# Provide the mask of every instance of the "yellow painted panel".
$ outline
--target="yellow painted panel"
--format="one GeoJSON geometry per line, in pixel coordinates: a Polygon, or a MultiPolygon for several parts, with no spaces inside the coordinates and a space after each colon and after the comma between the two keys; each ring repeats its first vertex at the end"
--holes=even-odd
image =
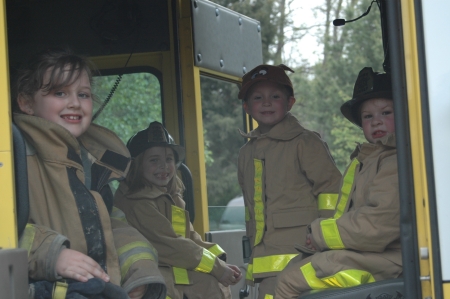
{"type": "Polygon", "coordinates": [[[418,246],[429,248],[429,259],[422,259],[418,256],[420,263],[420,276],[431,276],[431,281],[422,281],[422,297],[436,298],[432,286],[434,285],[433,268],[433,262],[429,213],[429,203],[426,171],[426,167],[424,149],[422,112],[421,107],[420,84],[417,45],[414,1],[401,0],[402,14],[402,20],[405,56],[405,65],[408,103],[410,126],[411,145],[413,168],[414,186],[418,239],[418,246]]]}
{"type": "Polygon", "coordinates": [[[190,168],[194,181],[195,215],[194,227],[197,232],[202,235],[209,230],[208,205],[206,187],[206,170],[204,156],[204,144],[201,97],[200,86],[200,70],[193,65],[192,24],[190,17],[179,20],[180,44],[180,56],[182,80],[182,94],[183,102],[186,151],[186,165],[190,168]]]}
{"type": "Polygon", "coordinates": [[[14,184],[13,177],[14,179],[11,152],[7,151],[2,151],[0,154],[0,171],[1,193],[0,207],[1,211],[0,224],[0,248],[17,248],[17,229],[15,213],[15,193],[13,188],[14,184]]]}
{"type": "Polygon", "coordinates": [[[0,221],[0,248],[13,248],[17,247],[17,238],[15,208],[15,200],[14,177],[13,167],[12,144],[11,123],[12,121],[10,101],[9,75],[6,31],[5,4],[3,0],[0,4],[0,22],[1,26],[0,35],[0,114],[0,186],[0,210],[1,214],[0,221]]]}
{"type": "MultiPolygon", "coordinates": [[[[162,71],[163,61],[163,56],[165,52],[155,52],[153,53],[134,53],[128,62],[127,67],[144,66],[151,66],[161,71],[162,71]]],[[[123,68],[125,65],[129,57],[129,54],[125,54],[123,55],[118,55],[104,56],[94,57],[90,58],[98,69],[104,69],[123,68]]]]}
{"type": "Polygon", "coordinates": [[[442,299],[450,299],[450,283],[444,283],[443,286],[443,292],[444,298],[442,299]]]}

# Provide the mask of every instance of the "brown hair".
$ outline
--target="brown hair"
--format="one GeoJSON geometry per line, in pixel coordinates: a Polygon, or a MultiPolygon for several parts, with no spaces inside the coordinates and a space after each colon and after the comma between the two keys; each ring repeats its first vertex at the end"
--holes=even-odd
{"type": "MultiPolygon", "coordinates": [[[[272,82],[278,85],[278,89],[289,99],[289,97],[294,96],[293,90],[288,86],[276,82],[272,82]]],[[[255,86],[256,85],[252,85],[248,90],[245,96],[242,101],[244,104],[244,102],[248,102],[249,96],[253,93],[255,86]]]]}
{"type": "MultiPolygon", "coordinates": [[[[37,91],[41,89],[48,94],[50,92],[71,84],[79,78],[83,71],[87,72],[91,87],[93,84],[93,71],[96,70],[93,64],[86,58],[82,56],[74,54],[70,49],[49,49],[39,53],[30,59],[26,65],[18,71],[16,83],[13,87],[14,95],[16,102],[20,94],[28,100],[32,100],[37,91]],[[51,72],[48,83],[44,83],[44,79],[45,75],[50,68],[51,72]]],[[[15,110],[20,111],[14,104],[15,110]]]]}

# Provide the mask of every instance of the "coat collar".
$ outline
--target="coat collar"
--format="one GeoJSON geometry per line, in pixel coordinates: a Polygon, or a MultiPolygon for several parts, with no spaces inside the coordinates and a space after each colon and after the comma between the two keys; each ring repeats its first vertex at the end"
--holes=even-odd
{"type": "Polygon", "coordinates": [[[358,157],[358,160],[362,160],[368,156],[373,154],[375,152],[383,151],[389,148],[395,149],[396,147],[396,140],[395,133],[390,133],[385,136],[377,141],[376,143],[368,143],[358,144],[356,148],[352,154],[351,155],[351,159],[358,157]]]}
{"type": "Polygon", "coordinates": [[[14,113],[14,121],[23,132],[27,141],[38,154],[40,158],[46,161],[66,164],[79,169],[82,169],[80,156],[81,152],[80,142],[85,147],[93,159],[113,170],[122,178],[127,172],[130,159],[130,155],[127,148],[115,133],[103,127],[93,124],[91,124],[86,132],[77,139],[67,130],[63,127],[40,117],[14,113]]]}
{"type": "Polygon", "coordinates": [[[294,138],[304,132],[305,129],[301,126],[298,120],[289,112],[287,112],[286,116],[268,132],[265,134],[261,134],[259,127],[249,133],[245,133],[240,130],[240,134],[244,137],[249,138],[254,138],[267,137],[272,139],[281,140],[289,140],[294,138]]]}

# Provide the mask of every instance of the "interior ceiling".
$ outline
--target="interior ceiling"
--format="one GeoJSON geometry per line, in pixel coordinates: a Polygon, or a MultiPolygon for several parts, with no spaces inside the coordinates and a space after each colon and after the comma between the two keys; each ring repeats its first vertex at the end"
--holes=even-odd
{"type": "Polygon", "coordinates": [[[161,51],[168,50],[170,43],[169,39],[168,0],[46,0],[38,0],[14,1],[8,0],[7,5],[7,27],[10,68],[21,64],[26,57],[46,48],[58,46],[68,46],[78,53],[88,56],[110,55],[154,51],[161,51]]]}

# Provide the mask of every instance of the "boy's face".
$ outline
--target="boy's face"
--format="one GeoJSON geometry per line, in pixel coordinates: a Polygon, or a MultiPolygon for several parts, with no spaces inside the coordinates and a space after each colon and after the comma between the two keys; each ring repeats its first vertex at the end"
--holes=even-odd
{"type": "Polygon", "coordinates": [[[145,179],[148,182],[156,186],[165,187],[174,176],[176,171],[174,151],[168,147],[151,147],[145,151],[143,161],[143,175],[145,179]]]}
{"type": "MultiPolygon", "coordinates": [[[[19,97],[19,105],[22,111],[27,114],[37,116],[60,125],[67,129],[74,137],[78,137],[84,133],[88,128],[92,119],[92,101],[91,86],[87,72],[83,71],[77,80],[70,85],[64,87],[58,90],[51,90],[48,94],[41,89],[37,91],[32,100],[29,100],[19,97]]],[[[51,70],[50,68],[44,77],[44,82],[48,82],[51,70]]]]}
{"type": "Polygon", "coordinates": [[[285,87],[279,84],[269,81],[263,81],[255,84],[249,91],[247,96],[247,100],[243,103],[243,107],[247,114],[251,115],[258,123],[261,133],[266,133],[275,125],[281,121],[292,107],[295,102],[295,97],[287,95],[287,91],[285,87]]]}
{"type": "Polygon", "coordinates": [[[379,98],[375,98],[366,101],[362,104],[360,109],[361,113],[361,123],[365,138],[371,143],[374,143],[381,138],[387,134],[395,132],[394,111],[393,105],[393,101],[389,99],[379,98]]]}

